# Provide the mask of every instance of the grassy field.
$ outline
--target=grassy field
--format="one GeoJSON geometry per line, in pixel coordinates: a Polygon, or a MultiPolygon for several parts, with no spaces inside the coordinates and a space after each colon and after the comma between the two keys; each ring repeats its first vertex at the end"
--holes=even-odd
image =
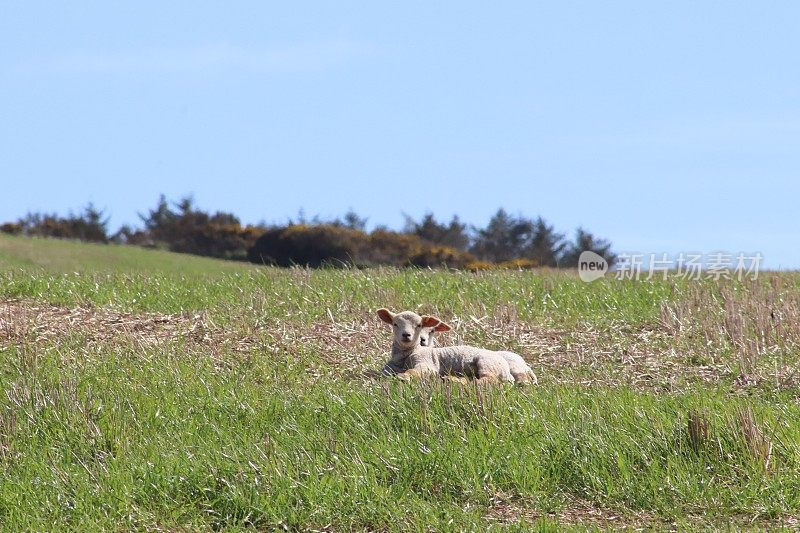
{"type": "Polygon", "coordinates": [[[357,271],[261,268],[135,248],[0,237],[0,526],[5,530],[228,530],[251,529],[383,530],[584,529],[590,528],[719,529],[800,527],[800,274],[765,274],[756,282],[620,281],[608,279],[588,284],[561,272],[457,273],[385,269],[357,271]],[[539,376],[539,386],[479,388],[438,383],[407,384],[375,375],[388,355],[390,334],[373,314],[379,306],[436,313],[456,329],[440,341],[513,349],[524,355],[539,376]]]}

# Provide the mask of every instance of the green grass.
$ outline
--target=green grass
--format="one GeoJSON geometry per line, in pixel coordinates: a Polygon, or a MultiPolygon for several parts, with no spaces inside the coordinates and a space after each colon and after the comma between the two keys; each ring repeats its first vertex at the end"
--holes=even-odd
{"type": "MultiPolygon", "coordinates": [[[[476,274],[384,269],[360,271],[257,268],[147,250],[0,237],[0,301],[21,300],[0,317],[0,525],[4,530],[255,529],[482,530],[490,526],[542,530],[624,527],[724,528],[731,524],[773,527],[800,517],[800,411],[797,387],[732,389],[732,381],[692,381],[677,391],[606,380],[605,370],[624,371],[628,337],[662,328],[662,302],[679,304],[699,290],[708,309],[727,285],[603,281],[587,285],[569,274],[518,272],[476,274]],[[582,353],[582,358],[605,357],[601,366],[564,359],[557,368],[545,366],[546,345],[526,352],[540,376],[539,387],[482,389],[429,383],[405,384],[364,374],[380,366],[390,341],[372,313],[381,306],[415,308],[462,320],[467,341],[512,342],[523,328],[559,333],[557,340],[598,336],[596,353],[582,353]],[[98,318],[112,310],[130,313],[181,313],[193,333],[149,335],[141,326],[114,329],[118,316],[87,325],[34,318],[43,304],[92,307],[98,318]],[[686,428],[689,412],[702,413],[709,426],[708,435],[693,443],[686,428]],[[760,438],[747,439],[741,422],[743,412],[751,412],[760,438]],[[765,463],[759,443],[772,446],[765,463]]],[[[736,352],[722,340],[667,333],[646,347],[665,354],[674,347],[736,366],[736,352]]],[[[798,275],[784,274],[784,300],[797,292],[798,275]]],[[[788,362],[796,362],[797,345],[789,341],[779,349],[788,362]]]]}
{"type": "Polygon", "coordinates": [[[88,303],[134,311],[178,312],[184,310],[212,309],[226,314],[233,301],[240,307],[243,299],[263,306],[262,312],[279,316],[290,314],[295,318],[308,321],[325,317],[327,311],[343,304],[373,309],[383,301],[398,307],[415,308],[427,303],[441,313],[463,313],[490,310],[498,306],[512,306],[523,319],[562,322],[620,319],[637,323],[656,318],[661,301],[672,297],[676,287],[669,284],[623,282],[586,284],[573,275],[554,272],[545,276],[528,272],[488,272],[480,274],[387,269],[361,271],[276,269],[120,245],[99,245],[49,239],[33,239],[0,235],[1,290],[6,297],[32,297],[67,305],[88,303]]]}
{"type": "Polygon", "coordinates": [[[0,234],[0,269],[23,268],[32,270],[38,268],[51,273],[166,273],[193,276],[214,274],[220,272],[245,272],[253,268],[248,264],[218,260],[130,246],[93,244],[64,240],[21,237],[0,234]]]}

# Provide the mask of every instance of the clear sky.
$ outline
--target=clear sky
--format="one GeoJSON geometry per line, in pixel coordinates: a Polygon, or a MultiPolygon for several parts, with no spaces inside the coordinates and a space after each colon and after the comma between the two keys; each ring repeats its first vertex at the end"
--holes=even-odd
{"type": "Polygon", "coordinates": [[[404,213],[418,217],[429,211],[482,226],[500,205],[513,213],[544,217],[570,236],[578,225],[612,241],[617,252],[761,251],[769,268],[800,268],[800,67],[800,2],[566,2],[204,2],[52,2],[5,0],[0,7],[0,220],[13,220],[32,210],[65,213],[92,201],[112,214],[112,226],[139,222],[136,213],[154,207],[161,192],[174,199],[190,193],[202,209],[233,211],[245,222],[283,222],[303,208],[308,215],[337,216],[352,208],[374,223],[401,227],[404,213]]]}

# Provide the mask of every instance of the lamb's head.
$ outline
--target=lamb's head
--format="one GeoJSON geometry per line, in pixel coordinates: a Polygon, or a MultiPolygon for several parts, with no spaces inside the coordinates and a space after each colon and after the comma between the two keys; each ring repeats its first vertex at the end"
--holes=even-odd
{"type": "Polygon", "coordinates": [[[419,345],[430,345],[431,337],[431,332],[438,332],[449,331],[451,327],[437,318],[432,316],[421,316],[411,311],[404,311],[396,314],[386,309],[379,309],[377,313],[380,319],[393,326],[393,343],[403,350],[410,350],[419,345]],[[425,340],[425,344],[421,344],[423,336],[425,340]]]}
{"type": "Polygon", "coordinates": [[[436,331],[436,327],[423,327],[420,331],[419,338],[419,342],[420,346],[435,346],[435,338],[434,338],[436,331]]]}

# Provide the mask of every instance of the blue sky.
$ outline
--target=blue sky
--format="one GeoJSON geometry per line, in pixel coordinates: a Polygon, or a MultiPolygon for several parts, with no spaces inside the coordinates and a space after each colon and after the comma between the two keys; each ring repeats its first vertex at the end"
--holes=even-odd
{"type": "Polygon", "coordinates": [[[154,206],[161,192],[174,199],[192,193],[201,208],[236,212],[244,222],[283,222],[303,208],[308,215],[336,216],[352,208],[375,223],[401,227],[404,213],[418,217],[429,211],[482,226],[498,207],[531,216],[541,215],[569,235],[580,225],[612,241],[619,252],[760,251],[769,268],[800,268],[796,205],[800,196],[800,31],[800,2],[359,2],[3,2],[0,7],[0,220],[16,219],[29,211],[75,211],[90,201],[110,212],[113,226],[138,222],[136,213],[154,206]]]}

